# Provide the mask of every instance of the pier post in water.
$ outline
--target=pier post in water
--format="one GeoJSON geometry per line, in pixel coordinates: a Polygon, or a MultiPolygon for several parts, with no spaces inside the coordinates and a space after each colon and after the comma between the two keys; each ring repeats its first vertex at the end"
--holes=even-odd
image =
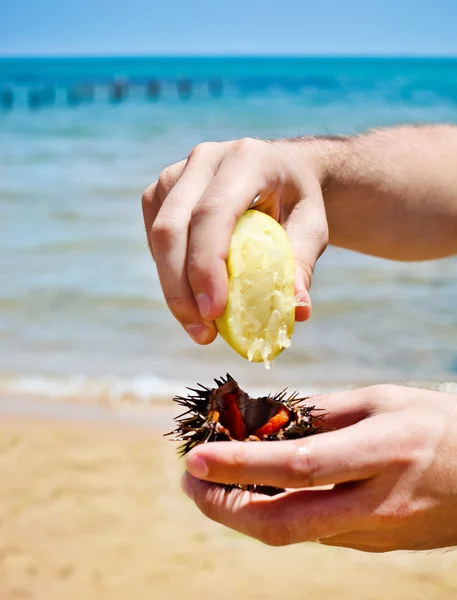
{"type": "Polygon", "coordinates": [[[39,89],[37,88],[33,88],[29,90],[28,95],[28,104],[29,108],[33,109],[37,109],[41,106],[43,102],[42,95],[39,89]]]}
{"type": "Polygon", "coordinates": [[[5,87],[5,88],[1,90],[0,97],[0,107],[4,110],[8,110],[12,109],[14,102],[14,97],[13,90],[9,87],[5,87]]]}
{"type": "Polygon", "coordinates": [[[157,100],[160,95],[161,91],[161,89],[159,81],[155,80],[150,80],[147,84],[146,91],[146,95],[148,99],[153,100],[157,100]]]}
{"type": "Polygon", "coordinates": [[[119,103],[125,100],[127,96],[128,92],[129,85],[127,80],[121,79],[115,79],[110,86],[109,95],[111,102],[119,103]]]}
{"type": "Polygon", "coordinates": [[[177,82],[177,89],[179,96],[183,99],[187,99],[191,97],[192,93],[192,83],[189,79],[183,78],[177,82]]]}

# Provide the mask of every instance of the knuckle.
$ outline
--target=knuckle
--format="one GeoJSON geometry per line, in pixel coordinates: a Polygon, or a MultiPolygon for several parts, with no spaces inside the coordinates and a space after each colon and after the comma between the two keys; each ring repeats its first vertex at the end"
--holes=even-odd
{"type": "Polygon", "coordinates": [[[406,426],[397,427],[392,437],[396,440],[392,447],[390,461],[390,466],[402,469],[407,469],[412,466],[417,464],[428,465],[433,462],[435,451],[433,446],[429,447],[426,441],[417,435],[418,428],[415,427],[413,423],[406,426]]]}
{"type": "Polygon", "coordinates": [[[299,487],[313,487],[317,469],[316,460],[311,449],[311,444],[307,443],[301,443],[295,447],[295,450],[287,463],[286,472],[286,476],[292,485],[299,487]]]}
{"type": "Polygon", "coordinates": [[[382,400],[391,398],[399,389],[400,386],[393,384],[377,384],[379,385],[372,386],[372,388],[378,398],[382,399],[382,400]]]}
{"type": "Polygon", "coordinates": [[[231,457],[229,466],[233,469],[236,474],[243,470],[246,464],[246,447],[243,442],[238,445],[238,443],[231,457]]]}
{"type": "Polygon", "coordinates": [[[142,202],[143,206],[148,207],[153,203],[154,196],[154,192],[156,185],[154,182],[153,184],[149,185],[144,191],[142,195],[142,202]]]}
{"type": "Polygon", "coordinates": [[[201,282],[211,278],[211,275],[214,269],[213,262],[210,256],[202,253],[193,253],[189,256],[187,264],[189,277],[191,282],[201,282]]]}
{"type": "Polygon", "coordinates": [[[366,391],[371,397],[373,404],[378,407],[391,407],[399,393],[401,389],[400,386],[393,384],[377,384],[379,385],[370,386],[366,391]]]}
{"type": "Polygon", "coordinates": [[[181,227],[177,219],[166,215],[157,217],[152,226],[151,231],[151,238],[153,245],[159,248],[169,247],[173,241],[180,233],[181,227]]]}
{"type": "Polygon", "coordinates": [[[224,203],[225,203],[222,194],[210,193],[212,194],[206,194],[204,199],[203,199],[196,205],[192,211],[191,216],[191,225],[195,225],[199,224],[203,220],[212,217],[219,212],[224,203]]]}
{"type": "Polygon", "coordinates": [[[192,322],[196,320],[193,298],[183,295],[169,295],[165,294],[165,300],[170,310],[174,316],[180,320],[188,321],[192,322]]]}
{"type": "Polygon", "coordinates": [[[199,160],[206,157],[213,152],[216,145],[216,143],[212,142],[201,142],[194,147],[189,153],[188,158],[192,160],[199,160]]]}
{"type": "Polygon", "coordinates": [[[396,496],[383,504],[375,510],[374,515],[376,521],[384,526],[399,526],[409,521],[414,513],[414,509],[410,500],[404,496],[396,496]]]}
{"type": "Polygon", "coordinates": [[[237,154],[244,154],[251,151],[260,149],[258,148],[262,143],[258,140],[249,137],[245,137],[235,141],[232,146],[232,151],[237,154]]]}
{"type": "Polygon", "coordinates": [[[175,181],[174,173],[173,171],[173,167],[169,166],[162,170],[159,176],[158,181],[158,185],[163,195],[167,195],[174,185],[175,181]]]}

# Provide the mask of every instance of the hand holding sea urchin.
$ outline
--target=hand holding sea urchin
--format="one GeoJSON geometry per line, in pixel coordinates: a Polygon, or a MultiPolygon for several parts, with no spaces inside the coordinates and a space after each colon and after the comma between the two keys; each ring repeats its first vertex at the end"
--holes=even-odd
{"type": "MultiPolygon", "coordinates": [[[[177,429],[165,435],[175,435],[175,441],[183,442],[178,451],[182,457],[198,444],[219,441],[244,441],[248,442],[290,440],[302,438],[325,431],[322,425],[323,417],[314,406],[304,404],[306,397],[299,397],[297,392],[287,396],[286,389],[279,393],[254,399],[241,389],[233,378],[228,373],[225,378],[215,379],[216,387],[211,388],[198,384],[199,388],[188,388],[191,393],[187,396],[176,396],[173,400],[186,409],[184,413],[175,418],[177,429]]],[[[269,495],[274,495],[285,490],[267,486],[252,485],[248,486],[231,486],[269,495]]]]}

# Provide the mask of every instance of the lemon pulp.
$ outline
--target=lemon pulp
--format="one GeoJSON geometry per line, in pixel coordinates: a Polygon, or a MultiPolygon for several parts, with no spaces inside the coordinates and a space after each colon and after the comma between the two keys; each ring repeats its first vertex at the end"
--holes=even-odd
{"type": "Polygon", "coordinates": [[[219,333],[232,348],[242,356],[253,362],[263,362],[268,369],[270,362],[289,345],[294,328],[296,300],[294,294],[295,262],[286,231],[272,218],[256,210],[249,210],[239,218],[233,233],[227,261],[229,287],[228,300],[223,314],[216,322],[219,333]]]}

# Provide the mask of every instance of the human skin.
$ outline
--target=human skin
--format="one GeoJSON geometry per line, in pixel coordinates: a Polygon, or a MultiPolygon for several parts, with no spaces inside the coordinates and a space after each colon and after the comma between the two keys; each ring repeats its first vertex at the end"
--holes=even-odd
{"type": "MultiPolygon", "coordinates": [[[[256,207],[279,220],[288,232],[297,264],[295,291],[307,305],[296,309],[296,320],[304,321],[311,315],[310,286],[314,265],[328,244],[394,260],[412,261],[441,258],[457,253],[457,127],[449,125],[416,127],[403,126],[345,138],[304,138],[271,142],[249,139],[196,146],[187,159],[167,168],[143,194],[143,210],[149,246],[155,259],[163,292],[170,310],[197,343],[210,344],[218,334],[213,321],[224,311],[228,287],[225,262],[235,221],[259,195],[256,207]]],[[[302,441],[255,444],[211,444],[195,448],[188,456],[183,486],[204,513],[221,523],[275,545],[320,538],[323,543],[373,551],[446,547],[457,545],[457,451],[456,396],[392,386],[379,386],[319,399],[334,430],[302,441]],[[235,490],[228,494],[210,482],[262,483],[296,490],[270,499],[235,490]],[[332,490],[303,490],[310,487],[335,484],[332,490]]]]}
{"type": "Polygon", "coordinates": [[[257,208],[280,220],[288,233],[294,252],[297,266],[296,291],[309,303],[295,312],[298,321],[306,320],[310,315],[309,287],[315,263],[329,242],[334,245],[395,260],[419,260],[443,257],[457,253],[457,126],[438,125],[423,127],[404,127],[380,130],[349,138],[306,138],[273,142],[246,139],[229,142],[200,144],[191,151],[188,158],[165,169],[143,195],[143,211],[149,246],[155,259],[165,298],[172,313],[199,344],[211,343],[217,335],[214,320],[222,314],[227,300],[228,286],[226,261],[232,232],[237,219],[259,194],[257,208]]]}
{"type": "Polygon", "coordinates": [[[309,399],[327,411],[326,425],[331,431],[297,441],[213,443],[199,446],[187,456],[187,469],[182,482],[184,490],[207,517],[270,545],[279,546],[308,541],[372,552],[400,550],[421,550],[457,546],[457,395],[386,385],[309,399]],[[255,483],[287,488],[288,492],[270,497],[234,489],[229,492],[214,483],[255,483]],[[328,489],[313,490],[312,487],[333,486],[328,489]]]}

